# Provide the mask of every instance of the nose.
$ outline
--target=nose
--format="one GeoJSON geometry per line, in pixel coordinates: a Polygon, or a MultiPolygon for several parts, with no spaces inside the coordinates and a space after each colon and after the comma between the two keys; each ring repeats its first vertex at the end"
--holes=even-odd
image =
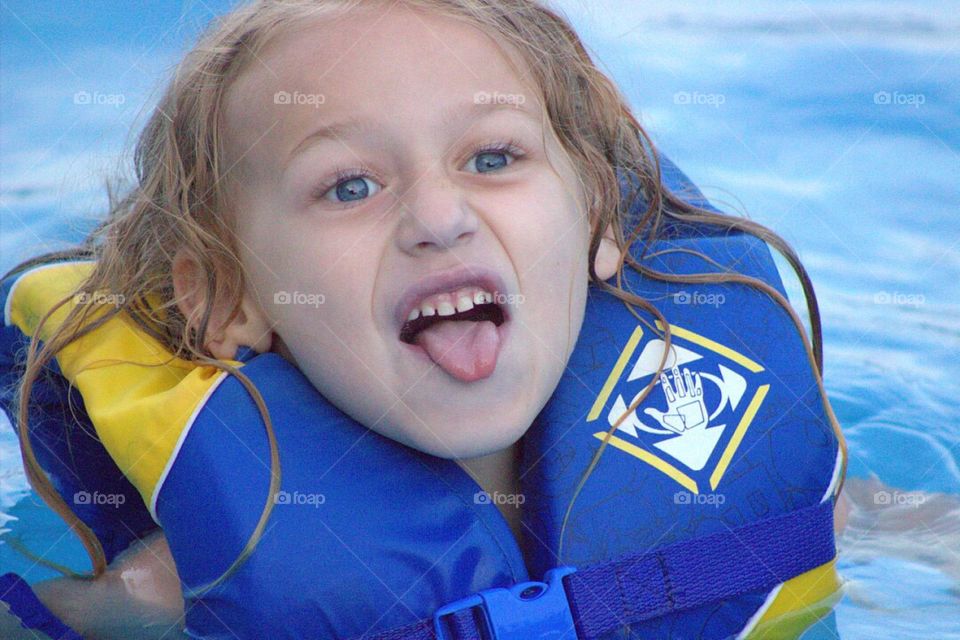
{"type": "Polygon", "coordinates": [[[397,234],[397,241],[400,249],[412,256],[426,251],[451,249],[469,241],[478,229],[478,218],[468,203],[463,190],[439,169],[422,176],[400,199],[401,219],[397,234]]]}

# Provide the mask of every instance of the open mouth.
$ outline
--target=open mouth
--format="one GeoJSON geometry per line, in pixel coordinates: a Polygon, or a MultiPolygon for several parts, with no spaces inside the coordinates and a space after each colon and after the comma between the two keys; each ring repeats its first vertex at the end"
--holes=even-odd
{"type": "Polygon", "coordinates": [[[452,377],[464,382],[471,382],[490,377],[496,367],[501,350],[508,340],[511,315],[507,302],[512,298],[504,294],[505,288],[502,280],[492,269],[465,265],[458,269],[431,274],[406,289],[395,306],[396,325],[399,329],[399,340],[414,354],[428,359],[452,377]]]}
{"type": "Polygon", "coordinates": [[[406,321],[401,328],[400,340],[408,344],[416,344],[418,334],[431,326],[443,321],[469,321],[473,322],[490,321],[497,327],[501,326],[506,320],[502,307],[495,302],[491,301],[478,304],[474,304],[472,308],[464,311],[456,311],[450,315],[440,315],[436,313],[429,315],[420,315],[415,319],[406,321]]]}
{"type": "Polygon", "coordinates": [[[415,352],[419,352],[452,377],[464,382],[472,382],[489,377],[495,370],[500,352],[506,342],[508,334],[506,324],[510,316],[505,308],[496,302],[497,296],[489,291],[478,287],[465,287],[453,294],[445,293],[428,296],[420,305],[412,308],[401,328],[399,339],[415,352]]]}

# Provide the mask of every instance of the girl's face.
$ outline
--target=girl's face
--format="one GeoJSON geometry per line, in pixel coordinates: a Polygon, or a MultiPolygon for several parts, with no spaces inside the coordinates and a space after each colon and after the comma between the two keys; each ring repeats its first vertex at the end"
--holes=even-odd
{"type": "Polygon", "coordinates": [[[284,34],[257,56],[228,92],[226,107],[227,163],[237,196],[235,215],[250,299],[274,332],[273,349],[291,359],[325,397],[359,422],[384,435],[437,456],[470,458],[505,448],[521,437],[556,387],[581,327],[586,295],[589,227],[575,173],[550,128],[541,124],[541,98],[515,73],[496,44],[480,31],[453,20],[395,6],[384,12],[358,11],[284,34]],[[406,342],[400,337],[413,307],[436,309],[436,317],[468,308],[467,297],[482,320],[420,321],[429,325],[406,342]],[[496,307],[506,318],[499,327],[496,307]]]}

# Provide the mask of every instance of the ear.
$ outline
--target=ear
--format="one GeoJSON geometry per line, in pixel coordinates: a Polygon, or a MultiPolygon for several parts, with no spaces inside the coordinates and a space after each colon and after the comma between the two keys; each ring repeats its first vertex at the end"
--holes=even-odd
{"type": "Polygon", "coordinates": [[[594,262],[594,268],[597,275],[601,280],[607,280],[615,274],[620,265],[621,251],[617,244],[612,231],[612,225],[608,225],[601,240],[594,262]]]}
{"type": "MultiPolygon", "coordinates": [[[[214,302],[203,346],[218,360],[235,359],[239,345],[248,346],[258,353],[264,353],[271,349],[273,338],[272,326],[253,298],[244,290],[239,313],[227,326],[225,322],[231,310],[228,301],[219,300],[214,302]]],[[[194,258],[182,250],[177,252],[172,263],[172,276],[175,296],[180,310],[188,322],[188,327],[195,327],[202,316],[207,303],[206,278],[200,266],[194,258]]]]}

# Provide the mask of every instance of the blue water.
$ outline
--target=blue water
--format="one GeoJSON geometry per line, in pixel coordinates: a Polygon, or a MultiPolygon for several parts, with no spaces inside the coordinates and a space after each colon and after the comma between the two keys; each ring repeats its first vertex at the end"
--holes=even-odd
{"type": "MultiPolygon", "coordinates": [[[[850,445],[847,488],[854,507],[840,545],[840,568],[848,587],[833,619],[806,636],[850,639],[960,638],[960,327],[960,2],[882,1],[615,2],[560,2],[597,58],[620,85],[657,143],[718,203],[774,228],[798,250],[816,285],[824,324],[826,387],[850,445]]],[[[141,124],[156,87],[198,28],[229,2],[152,2],[136,12],[97,3],[72,5],[68,16],[60,3],[8,1],[0,7],[4,53],[0,75],[0,132],[3,142],[0,170],[0,268],[7,268],[26,256],[79,239],[104,206],[101,176],[128,159],[120,156],[131,127],[141,124]],[[97,105],[75,105],[76,92],[110,96],[97,105]]],[[[13,536],[52,559],[85,569],[81,547],[26,486],[12,432],[0,425],[0,543],[13,536]]],[[[55,575],[0,544],[0,566],[35,581],[55,575]]]]}

